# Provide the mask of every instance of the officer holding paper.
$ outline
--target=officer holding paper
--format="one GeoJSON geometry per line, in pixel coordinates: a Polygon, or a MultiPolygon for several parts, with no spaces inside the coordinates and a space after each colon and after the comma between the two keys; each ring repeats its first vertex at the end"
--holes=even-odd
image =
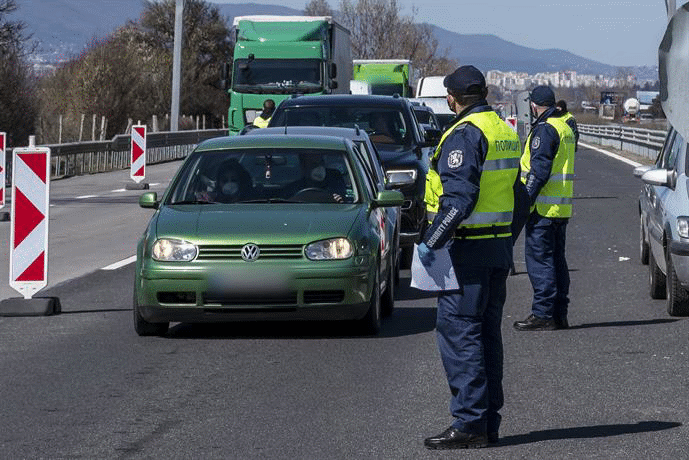
{"type": "Polygon", "coordinates": [[[501,331],[502,311],[506,296],[506,282],[512,260],[512,236],[510,228],[514,204],[513,188],[519,172],[520,142],[518,136],[493,110],[486,101],[487,89],[483,74],[473,66],[461,66],[444,79],[449,107],[457,115],[443,135],[431,161],[431,167],[427,176],[425,198],[430,225],[418,247],[419,260],[425,265],[433,265],[436,249],[448,247],[460,289],[439,292],[437,318],[437,341],[451,392],[450,410],[454,420],[450,427],[438,435],[425,439],[425,446],[430,449],[444,449],[482,447],[497,441],[501,418],[499,411],[503,405],[503,349],[501,331]]]}

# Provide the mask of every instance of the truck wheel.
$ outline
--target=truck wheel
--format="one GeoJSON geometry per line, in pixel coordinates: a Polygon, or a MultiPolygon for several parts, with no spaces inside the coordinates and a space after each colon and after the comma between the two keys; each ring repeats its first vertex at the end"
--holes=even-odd
{"type": "Polygon", "coordinates": [[[689,292],[685,289],[680,284],[673,266],[671,256],[668,254],[667,261],[667,279],[666,283],[667,287],[667,310],[669,315],[674,316],[689,316],[689,292]]]}
{"type": "Polygon", "coordinates": [[[658,267],[652,252],[651,250],[649,253],[649,281],[650,295],[652,299],[662,299],[666,298],[666,277],[658,267]]]}
{"type": "Polygon", "coordinates": [[[645,265],[649,264],[649,245],[646,236],[643,223],[643,216],[640,217],[639,232],[639,240],[640,258],[641,264],[645,265]]]}
{"type": "Polygon", "coordinates": [[[136,293],[135,291],[133,301],[133,313],[135,330],[139,336],[161,336],[165,334],[169,327],[169,322],[157,323],[151,323],[143,319],[140,313],[136,293]]]}

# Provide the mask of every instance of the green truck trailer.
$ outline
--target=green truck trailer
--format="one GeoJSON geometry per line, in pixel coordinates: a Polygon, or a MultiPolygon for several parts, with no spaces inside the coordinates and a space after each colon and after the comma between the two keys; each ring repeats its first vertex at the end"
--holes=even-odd
{"type": "Polygon", "coordinates": [[[388,59],[383,59],[379,60],[354,60],[352,79],[356,81],[360,81],[367,82],[370,86],[371,90],[371,94],[380,95],[392,95],[397,94],[403,97],[413,97],[411,85],[412,69],[410,60],[388,59]]]}
{"type": "Polygon", "coordinates": [[[349,84],[352,72],[350,31],[338,24],[329,16],[243,16],[234,18],[233,24],[235,45],[232,64],[225,67],[223,79],[230,98],[228,121],[230,134],[237,134],[260,114],[265,100],[272,99],[277,104],[292,94],[307,94],[350,93],[349,84]]]}

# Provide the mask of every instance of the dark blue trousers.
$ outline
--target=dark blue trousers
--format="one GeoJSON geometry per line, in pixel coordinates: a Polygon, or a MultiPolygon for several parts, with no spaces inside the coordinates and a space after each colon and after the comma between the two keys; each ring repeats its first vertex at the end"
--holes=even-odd
{"type": "Polygon", "coordinates": [[[567,319],[570,279],[565,254],[566,233],[567,219],[550,219],[533,212],[526,223],[525,238],[525,257],[527,272],[533,288],[532,314],[540,318],[567,319]]]}
{"type": "Polygon", "coordinates": [[[437,326],[437,338],[439,349],[451,392],[450,410],[455,419],[453,426],[463,432],[476,434],[490,432],[498,432],[501,419],[499,412],[504,402],[503,385],[503,346],[501,332],[502,312],[506,297],[506,284],[509,268],[481,267],[464,267],[455,265],[455,270],[461,290],[441,293],[438,299],[437,326]]]}

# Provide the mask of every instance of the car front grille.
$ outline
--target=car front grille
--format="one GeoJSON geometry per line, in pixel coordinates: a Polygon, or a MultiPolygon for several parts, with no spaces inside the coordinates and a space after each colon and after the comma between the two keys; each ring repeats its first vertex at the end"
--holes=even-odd
{"type": "MultiPolygon", "coordinates": [[[[200,245],[197,260],[242,260],[241,251],[244,245],[200,245]]],[[[266,259],[301,259],[303,256],[303,245],[287,245],[271,244],[259,245],[260,254],[257,260],[266,259]]]]}
{"type": "Polygon", "coordinates": [[[343,290],[310,290],[308,291],[304,291],[304,303],[307,304],[334,303],[339,303],[344,300],[345,294],[343,290]]]}
{"type": "Polygon", "coordinates": [[[203,294],[203,304],[219,304],[228,306],[233,305],[291,305],[296,306],[297,302],[297,292],[291,292],[278,295],[267,295],[259,293],[252,295],[234,295],[207,293],[203,294]]]}

